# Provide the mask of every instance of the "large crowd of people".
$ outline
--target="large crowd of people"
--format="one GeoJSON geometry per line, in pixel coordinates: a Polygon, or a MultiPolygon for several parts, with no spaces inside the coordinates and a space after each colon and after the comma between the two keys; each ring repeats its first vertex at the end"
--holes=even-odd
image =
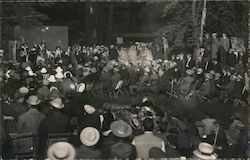
{"type": "MultiPolygon", "coordinates": [[[[233,122],[226,128],[221,129],[213,114],[206,112],[201,120],[191,123],[187,119],[173,115],[169,112],[156,106],[150,98],[144,98],[141,103],[126,106],[114,107],[110,104],[105,104],[100,108],[91,105],[91,95],[109,96],[114,91],[121,91],[128,96],[151,94],[156,98],[162,94],[189,105],[193,103],[198,105],[204,102],[211,103],[215,102],[226,103],[230,102],[237,106],[246,106],[249,87],[249,76],[246,69],[247,57],[246,53],[231,48],[229,39],[224,33],[219,41],[215,32],[211,39],[207,33],[204,40],[204,44],[198,50],[196,55],[182,51],[178,53],[169,53],[167,48],[147,43],[138,42],[129,46],[120,46],[110,45],[109,47],[102,45],[88,46],[74,45],[63,52],[60,45],[53,51],[46,50],[46,43],[35,44],[31,47],[24,43],[17,50],[17,60],[4,60],[4,51],[0,50],[1,58],[0,78],[1,84],[1,98],[3,121],[9,120],[11,116],[16,123],[16,134],[27,134],[31,133],[38,137],[37,154],[39,158],[60,159],[90,159],[107,158],[132,159],[136,158],[195,157],[203,159],[214,159],[218,157],[246,157],[247,143],[247,129],[238,112],[234,113],[229,119],[233,122]],[[59,142],[47,147],[47,140],[50,134],[60,134],[62,133],[71,133],[67,142],[59,142]]],[[[7,145],[6,154],[11,150],[8,139],[11,137],[5,124],[3,129],[3,144],[7,145]]]]}

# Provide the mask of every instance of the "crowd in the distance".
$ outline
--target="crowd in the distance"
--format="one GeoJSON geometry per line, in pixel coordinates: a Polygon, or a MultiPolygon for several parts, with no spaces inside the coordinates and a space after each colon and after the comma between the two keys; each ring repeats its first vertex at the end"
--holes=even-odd
{"type": "MultiPolygon", "coordinates": [[[[229,40],[224,33],[220,40],[212,33],[212,38],[206,36],[204,43],[195,57],[190,53],[163,53],[160,46],[156,47],[150,43],[138,43],[128,46],[111,46],[98,45],[90,47],[75,45],[63,51],[59,45],[54,52],[47,50],[44,41],[39,45],[35,45],[31,48],[24,43],[17,51],[17,62],[2,60],[0,74],[2,97],[1,95],[2,111],[4,116],[12,116],[16,122],[16,132],[20,134],[33,133],[39,137],[38,154],[42,159],[47,156],[51,159],[70,158],[70,156],[78,158],[141,158],[184,157],[196,156],[200,158],[214,159],[217,155],[213,152],[216,147],[212,145],[216,136],[218,146],[223,147],[217,153],[221,157],[245,156],[246,146],[245,142],[246,128],[242,121],[238,112],[232,116],[232,123],[224,131],[219,131],[217,122],[211,113],[205,113],[202,119],[191,126],[182,119],[171,116],[152,104],[151,100],[145,100],[138,105],[113,110],[108,105],[99,110],[89,104],[90,98],[88,90],[97,90],[104,95],[108,95],[108,91],[116,90],[118,82],[122,81],[122,87],[128,91],[128,95],[136,95],[141,93],[150,92],[154,95],[166,94],[177,99],[182,97],[187,101],[192,97],[199,103],[214,100],[224,102],[228,101],[239,105],[246,105],[249,86],[249,77],[246,71],[246,53],[231,49],[229,40]],[[48,149],[46,145],[48,135],[53,133],[71,133],[69,143],[61,142],[53,145],[48,149]],[[203,141],[208,143],[199,143],[203,141]]],[[[1,55],[4,55],[4,51],[0,50],[1,55]]]]}

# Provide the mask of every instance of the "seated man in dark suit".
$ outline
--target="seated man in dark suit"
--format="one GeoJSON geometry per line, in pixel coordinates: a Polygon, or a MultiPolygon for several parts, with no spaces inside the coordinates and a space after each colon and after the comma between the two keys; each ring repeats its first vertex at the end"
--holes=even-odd
{"type": "Polygon", "coordinates": [[[44,150],[46,145],[48,134],[65,133],[69,132],[70,130],[70,123],[69,118],[61,113],[61,110],[64,106],[61,99],[60,98],[56,98],[50,102],[51,112],[41,123],[39,127],[40,146],[40,151],[42,154],[44,150]]]}

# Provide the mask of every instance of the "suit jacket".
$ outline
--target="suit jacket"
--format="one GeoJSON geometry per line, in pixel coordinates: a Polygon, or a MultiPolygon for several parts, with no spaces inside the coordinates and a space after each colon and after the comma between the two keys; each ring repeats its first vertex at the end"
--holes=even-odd
{"type": "Polygon", "coordinates": [[[28,111],[29,110],[28,106],[23,104],[19,102],[16,102],[11,105],[11,106],[14,111],[16,114],[13,116],[16,118],[18,118],[18,116],[28,111]]]}
{"type": "Polygon", "coordinates": [[[145,133],[139,136],[136,136],[133,141],[132,144],[134,144],[136,148],[137,154],[137,158],[149,158],[149,151],[152,147],[156,147],[161,148],[165,153],[165,145],[164,141],[160,138],[154,135],[153,134],[152,132],[148,132],[146,131],[145,133]]]}
{"type": "Polygon", "coordinates": [[[237,62],[237,56],[233,53],[229,54],[228,54],[226,62],[227,65],[231,67],[235,67],[235,66],[237,62]]]}
{"type": "Polygon", "coordinates": [[[136,157],[136,149],[134,145],[124,142],[118,142],[116,143],[111,146],[110,147],[110,158],[127,159],[135,159],[136,157]]]}
{"type": "Polygon", "coordinates": [[[214,39],[212,39],[212,44],[211,53],[211,57],[212,59],[217,58],[217,54],[218,50],[220,44],[218,38],[214,39]]]}
{"type": "Polygon", "coordinates": [[[50,114],[44,119],[42,121],[39,128],[39,132],[41,135],[45,135],[45,136],[50,133],[64,133],[69,131],[70,125],[69,118],[61,113],[59,112],[53,112],[50,114]]]}
{"type": "Polygon", "coordinates": [[[32,133],[37,134],[39,125],[42,120],[44,119],[44,115],[35,108],[30,108],[28,111],[22,114],[18,117],[17,126],[17,133],[32,133]]]}
{"type": "Polygon", "coordinates": [[[221,39],[220,37],[220,45],[226,50],[224,51],[228,51],[230,46],[230,42],[228,37],[227,36],[224,40],[223,36],[221,39]]]}
{"type": "Polygon", "coordinates": [[[93,147],[88,147],[84,145],[82,145],[77,149],[76,150],[76,159],[100,159],[101,157],[101,151],[92,146],[93,147]]]}

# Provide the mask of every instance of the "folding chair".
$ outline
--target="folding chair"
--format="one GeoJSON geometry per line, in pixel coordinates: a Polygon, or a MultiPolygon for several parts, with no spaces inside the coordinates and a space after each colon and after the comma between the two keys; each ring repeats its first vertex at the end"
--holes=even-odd
{"type": "Polygon", "coordinates": [[[92,87],[93,89],[94,82],[90,82],[92,83],[87,83],[86,85],[85,92],[87,93],[91,93],[92,87]]]}
{"type": "Polygon", "coordinates": [[[244,94],[246,90],[246,87],[244,86],[241,93],[241,97],[234,97],[234,106],[238,106],[238,104],[242,104],[244,102],[241,101],[242,97],[244,94]]]}
{"type": "Polygon", "coordinates": [[[170,100],[172,97],[177,98],[177,95],[174,89],[174,81],[172,78],[171,83],[171,88],[170,92],[166,92],[170,97],[169,96],[170,100]]]}
{"type": "Polygon", "coordinates": [[[14,150],[15,158],[18,159],[26,159],[30,158],[32,159],[36,159],[37,151],[37,146],[36,141],[37,143],[37,137],[31,133],[27,133],[29,134],[10,134],[11,138],[12,138],[12,142],[14,150]]]}
{"type": "Polygon", "coordinates": [[[48,134],[48,137],[46,145],[46,151],[45,149],[46,153],[49,147],[50,146],[55,143],[60,142],[68,142],[69,140],[69,136],[72,134],[70,133],[59,133],[55,134],[48,134]]]}
{"type": "Polygon", "coordinates": [[[15,121],[14,117],[10,116],[3,116],[4,126],[8,134],[9,133],[16,133],[16,119],[15,121]]]}
{"type": "Polygon", "coordinates": [[[95,82],[92,88],[91,93],[94,97],[96,97],[100,94],[103,94],[103,90],[102,92],[103,86],[103,82],[99,81],[98,81],[96,82],[95,82]]]}

